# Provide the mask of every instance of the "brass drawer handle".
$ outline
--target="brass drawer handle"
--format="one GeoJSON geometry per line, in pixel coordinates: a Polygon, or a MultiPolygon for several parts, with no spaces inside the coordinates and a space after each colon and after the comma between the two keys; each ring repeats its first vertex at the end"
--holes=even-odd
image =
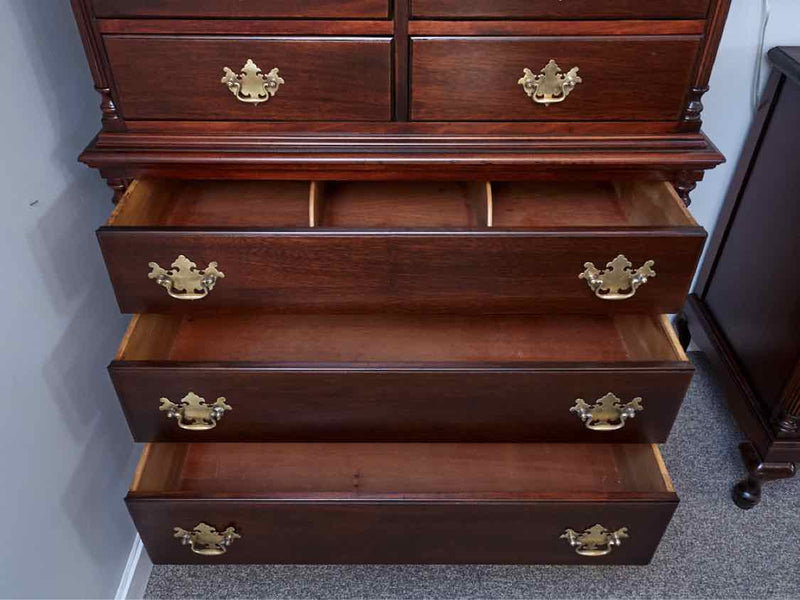
{"type": "Polygon", "coordinates": [[[620,254],[613,260],[606,265],[606,269],[602,271],[596,268],[593,262],[586,262],[584,266],[585,270],[578,277],[586,281],[589,287],[599,299],[614,301],[629,299],[635,295],[638,288],[646,283],[651,278],[656,277],[656,273],[653,269],[654,261],[649,260],[636,270],[632,270],[632,264],[624,255],[620,254]]]}
{"type": "Polygon", "coordinates": [[[276,95],[280,87],[286,82],[279,74],[279,68],[274,68],[265,75],[252,59],[248,59],[241,71],[238,75],[231,68],[223,67],[224,75],[221,81],[240,102],[252,104],[259,104],[267,101],[272,97],[276,95]]]}
{"type": "Polygon", "coordinates": [[[585,530],[580,534],[569,528],[560,536],[560,539],[566,539],[579,555],[586,557],[598,557],[607,555],[611,553],[615,547],[621,545],[621,540],[629,537],[628,532],[628,528],[624,527],[615,531],[610,531],[598,523],[597,525],[585,530]]]}
{"type": "Polygon", "coordinates": [[[219,421],[224,415],[226,411],[231,411],[232,407],[228,405],[224,397],[220,397],[213,404],[208,405],[204,399],[191,392],[181,400],[178,405],[165,398],[160,399],[161,405],[159,410],[167,413],[167,417],[176,419],[181,429],[192,431],[206,431],[215,428],[219,421]]]}
{"type": "Polygon", "coordinates": [[[574,67],[564,74],[555,60],[551,59],[545,67],[536,75],[528,68],[523,68],[523,76],[517,83],[523,87],[526,94],[536,103],[548,106],[552,104],[563,102],[575,88],[578,84],[582,83],[582,78],[578,75],[579,67],[574,67]]]}
{"type": "Polygon", "coordinates": [[[148,275],[148,279],[154,279],[158,285],[164,287],[172,298],[190,301],[203,299],[213,290],[218,280],[226,276],[217,269],[217,262],[210,262],[205,269],[198,270],[196,264],[181,254],[172,264],[170,269],[164,269],[154,262],[148,263],[151,271],[148,275]]]}
{"type": "Polygon", "coordinates": [[[201,521],[191,532],[178,527],[174,527],[174,537],[181,540],[182,545],[188,545],[193,553],[204,556],[218,556],[226,553],[228,548],[236,539],[242,538],[236,531],[234,527],[229,527],[220,533],[213,527],[201,521]]]}
{"type": "Polygon", "coordinates": [[[614,431],[624,428],[627,419],[635,417],[637,411],[641,411],[645,408],[641,404],[643,398],[637,397],[623,406],[622,400],[611,392],[596,401],[592,407],[582,399],[577,399],[575,405],[570,409],[570,413],[575,413],[584,424],[586,428],[595,431],[614,431]]]}

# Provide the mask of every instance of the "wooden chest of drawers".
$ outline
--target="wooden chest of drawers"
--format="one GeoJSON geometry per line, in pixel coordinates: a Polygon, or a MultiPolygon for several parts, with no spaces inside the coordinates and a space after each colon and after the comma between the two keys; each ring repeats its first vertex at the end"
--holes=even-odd
{"type": "Polygon", "coordinates": [[[158,563],[497,563],[642,564],[650,561],[678,500],[655,443],[666,441],[693,371],[664,314],[681,310],[706,237],[687,209],[691,188],[722,157],[700,130],[702,103],[729,0],[594,1],[308,0],[72,0],[101,102],[103,130],[81,156],[114,187],[117,207],[97,235],[121,311],[136,314],[109,371],[136,441],[148,442],[127,501],[150,556],[158,563]]]}

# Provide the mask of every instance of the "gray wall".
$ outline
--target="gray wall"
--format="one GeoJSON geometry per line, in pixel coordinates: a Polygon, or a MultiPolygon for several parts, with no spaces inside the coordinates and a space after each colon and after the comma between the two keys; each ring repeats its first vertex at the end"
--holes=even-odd
{"type": "MultiPolygon", "coordinates": [[[[710,91],[704,99],[705,109],[703,116],[705,132],[727,157],[727,163],[708,173],[693,194],[692,212],[699,223],[712,232],[740,154],[750,128],[753,112],[751,98],[756,60],[763,60],[762,88],[770,73],[769,67],[759,53],[760,20],[762,12],[762,0],[734,0],[710,83],[710,91]]],[[[800,3],[796,0],[769,0],[771,15],[765,38],[765,49],[778,45],[800,45],[800,3]]]]}
{"type": "Polygon", "coordinates": [[[113,597],[134,539],[134,530],[122,501],[135,463],[135,448],[105,371],[127,322],[119,315],[93,233],[111,210],[110,191],[93,171],[77,163],[78,154],[99,128],[99,107],[68,0],[0,0],[0,180],[0,259],[4,273],[0,294],[0,395],[4,407],[0,421],[2,452],[0,511],[3,542],[0,546],[0,597],[113,597]]]}

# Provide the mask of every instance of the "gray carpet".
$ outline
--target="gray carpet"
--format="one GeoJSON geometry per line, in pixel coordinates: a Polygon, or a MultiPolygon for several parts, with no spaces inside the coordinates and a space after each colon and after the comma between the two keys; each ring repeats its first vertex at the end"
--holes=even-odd
{"type": "Polygon", "coordinates": [[[692,354],[698,371],[668,444],[662,449],[682,502],[650,567],[472,566],[155,566],[147,588],[146,598],[281,598],[285,599],[326,598],[498,598],[715,598],[800,598],[800,478],[769,483],[765,488],[761,506],[746,512],[735,507],[729,496],[731,485],[744,474],[736,447],[741,437],[726,409],[725,401],[710,375],[704,355],[692,354]]]}

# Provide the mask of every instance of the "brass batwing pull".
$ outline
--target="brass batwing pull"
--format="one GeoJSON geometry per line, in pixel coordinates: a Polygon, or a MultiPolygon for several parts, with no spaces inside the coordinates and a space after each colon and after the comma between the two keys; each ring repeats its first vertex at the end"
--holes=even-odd
{"type": "Polygon", "coordinates": [[[528,68],[523,68],[523,76],[517,83],[523,87],[526,94],[536,103],[548,106],[552,104],[563,102],[578,84],[582,83],[582,78],[578,75],[579,67],[574,67],[565,74],[555,60],[551,59],[545,67],[536,75],[528,68]]]}
{"type": "Polygon", "coordinates": [[[632,270],[632,264],[624,255],[620,254],[613,260],[606,265],[606,269],[602,271],[596,268],[593,262],[584,263],[585,270],[578,277],[585,280],[590,288],[598,298],[611,301],[624,300],[633,297],[639,287],[647,283],[648,279],[655,277],[657,273],[653,270],[654,260],[649,260],[636,270],[632,270]]]}
{"type": "Polygon", "coordinates": [[[279,74],[279,68],[274,68],[265,75],[252,59],[249,58],[239,74],[227,67],[223,69],[224,75],[221,81],[240,102],[254,104],[259,104],[267,101],[272,97],[276,95],[280,87],[286,82],[279,74]]]}
{"type": "Polygon", "coordinates": [[[181,254],[172,264],[170,269],[164,269],[154,262],[148,263],[151,270],[147,278],[155,280],[157,284],[165,288],[170,296],[177,299],[190,301],[203,299],[212,291],[218,280],[226,276],[217,269],[217,262],[211,262],[205,269],[199,270],[196,264],[181,254]]]}
{"type": "Polygon", "coordinates": [[[587,557],[598,557],[610,554],[616,546],[620,546],[622,539],[628,538],[628,528],[622,528],[612,532],[598,524],[585,530],[580,534],[569,528],[560,536],[560,539],[566,539],[579,555],[587,557]]]}
{"type": "Polygon", "coordinates": [[[174,527],[174,537],[181,540],[182,545],[188,545],[195,554],[206,556],[218,556],[226,553],[228,548],[236,539],[240,539],[241,537],[232,526],[220,533],[213,526],[200,522],[191,532],[178,527],[174,527]]]}
{"type": "Polygon", "coordinates": [[[209,406],[204,399],[191,392],[181,400],[178,405],[165,398],[160,399],[161,405],[159,410],[167,413],[167,417],[176,419],[181,429],[192,431],[206,431],[215,428],[219,420],[223,417],[225,412],[233,409],[227,404],[225,397],[221,397],[209,406]]]}
{"type": "Polygon", "coordinates": [[[596,401],[592,407],[582,399],[577,399],[575,404],[569,411],[575,413],[585,425],[587,429],[595,431],[615,431],[623,428],[627,419],[634,418],[637,411],[643,411],[642,398],[638,397],[623,405],[622,400],[611,392],[596,401]]]}

